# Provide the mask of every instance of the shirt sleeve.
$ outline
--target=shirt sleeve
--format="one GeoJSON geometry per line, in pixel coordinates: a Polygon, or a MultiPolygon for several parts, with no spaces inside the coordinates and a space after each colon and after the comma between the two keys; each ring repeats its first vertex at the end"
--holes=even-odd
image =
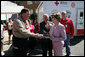
{"type": "Polygon", "coordinates": [[[40,34],[43,34],[43,26],[41,22],[40,25],[40,34]]]}
{"type": "Polygon", "coordinates": [[[71,32],[70,30],[71,33],[71,36],[74,36],[74,26],[72,20],[70,22],[71,29],[70,27],[71,32]]]}
{"type": "Polygon", "coordinates": [[[35,33],[31,33],[29,29],[24,28],[24,26],[22,26],[22,22],[19,20],[18,20],[13,23],[13,24],[19,32],[20,33],[22,33],[20,34],[26,37],[26,38],[30,36],[33,36],[34,34],[35,33]]]}
{"type": "Polygon", "coordinates": [[[5,27],[3,25],[3,31],[5,31],[5,27]]]}

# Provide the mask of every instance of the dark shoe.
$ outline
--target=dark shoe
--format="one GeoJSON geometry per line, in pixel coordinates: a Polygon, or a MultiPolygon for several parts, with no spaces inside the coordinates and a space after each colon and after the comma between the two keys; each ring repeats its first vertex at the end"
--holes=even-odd
{"type": "Polygon", "coordinates": [[[69,55],[64,55],[67,56],[71,56],[69,55]]]}

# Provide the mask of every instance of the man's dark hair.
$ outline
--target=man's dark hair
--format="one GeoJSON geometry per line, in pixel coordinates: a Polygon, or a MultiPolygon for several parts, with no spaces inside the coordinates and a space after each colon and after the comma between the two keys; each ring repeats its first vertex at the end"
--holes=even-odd
{"type": "Polygon", "coordinates": [[[25,8],[21,10],[20,14],[25,13],[30,10],[27,9],[25,8]]]}
{"type": "Polygon", "coordinates": [[[9,18],[10,21],[12,18],[9,18]]]}

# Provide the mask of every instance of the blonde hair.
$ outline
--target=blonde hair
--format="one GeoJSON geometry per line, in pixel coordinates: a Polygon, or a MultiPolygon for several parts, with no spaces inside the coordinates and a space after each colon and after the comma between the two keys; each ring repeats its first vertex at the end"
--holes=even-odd
{"type": "Polygon", "coordinates": [[[59,22],[61,18],[61,16],[60,12],[55,12],[57,13],[53,13],[52,17],[56,18],[59,22]]]}

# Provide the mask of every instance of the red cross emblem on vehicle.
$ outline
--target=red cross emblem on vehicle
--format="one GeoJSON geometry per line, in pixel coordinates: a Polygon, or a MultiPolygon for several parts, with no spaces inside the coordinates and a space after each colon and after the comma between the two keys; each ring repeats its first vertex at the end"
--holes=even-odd
{"type": "Polygon", "coordinates": [[[57,7],[59,3],[59,2],[57,0],[55,3],[57,7]]]}

